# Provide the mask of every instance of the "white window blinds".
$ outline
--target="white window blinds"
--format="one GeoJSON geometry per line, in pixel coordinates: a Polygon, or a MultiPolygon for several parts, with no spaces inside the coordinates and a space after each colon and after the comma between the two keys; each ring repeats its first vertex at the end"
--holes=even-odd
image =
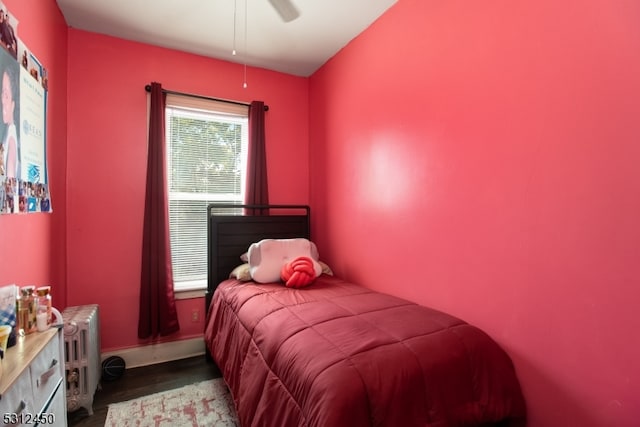
{"type": "Polygon", "coordinates": [[[166,119],[166,129],[168,173],[170,240],[175,291],[206,288],[207,270],[207,205],[212,202],[243,203],[247,160],[248,134],[248,106],[186,96],[167,94],[166,119]]]}

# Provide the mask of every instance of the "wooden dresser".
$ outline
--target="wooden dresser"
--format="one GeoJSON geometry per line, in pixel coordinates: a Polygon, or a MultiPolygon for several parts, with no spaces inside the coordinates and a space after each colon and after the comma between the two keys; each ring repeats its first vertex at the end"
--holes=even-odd
{"type": "Polygon", "coordinates": [[[0,425],[36,425],[45,426],[49,425],[67,427],[66,399],[64,373],[65,366],[62,329],[58,327],[53,327],[44,332],[37,332],[17,339],[16,345],[8,349],[2,364],[2,375],[0,379],[0,425]]]}

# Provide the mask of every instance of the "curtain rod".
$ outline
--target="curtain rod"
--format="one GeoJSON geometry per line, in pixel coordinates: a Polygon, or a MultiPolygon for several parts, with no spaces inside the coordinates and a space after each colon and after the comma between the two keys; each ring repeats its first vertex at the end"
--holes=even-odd
{"type": "MultiPolygon", "coordinates": [[[[200,95],[185,93],[181,92],[162,89],[164,93],[169,94],[186,96],[201,99],[217,101],[222,102],[239,105],[250,106],[250,103],[247,103],[236,101],[211,97],[200,95]]],[[[145,92],[151,92],[151,85],[145,85],[145,92]]],[[[269,111],[269,106],[265,104],[264,107],[264,111],[269,111]]]]}

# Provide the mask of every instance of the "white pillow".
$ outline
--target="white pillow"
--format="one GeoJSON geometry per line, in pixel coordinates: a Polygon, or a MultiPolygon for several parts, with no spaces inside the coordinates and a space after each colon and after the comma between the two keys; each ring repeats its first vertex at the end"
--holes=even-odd
{"type": "Polygon", "coordinates": [[[250,273],[253,280],[262,283],[268,283],[279,282],[282,268],[285,264],[298,257],[303,256],[311,258],[313,263],[317,278],[322,272],[322,268],[318,261],[319,258],[317,248],[313,242],[303,238],[296,238],[294,239],[264,239],[250,246],[248,252],[248,260],[250,268],[250,273]]]}

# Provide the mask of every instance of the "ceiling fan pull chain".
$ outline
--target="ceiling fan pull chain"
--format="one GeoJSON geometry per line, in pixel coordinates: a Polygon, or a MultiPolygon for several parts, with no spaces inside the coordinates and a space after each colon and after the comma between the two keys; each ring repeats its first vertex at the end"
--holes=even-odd
{"type": "Polygon", "coordinates": [[[233,24],[233,44],[232,55],[235,56],[236,54],[236,25],[237,5],[237,0],[234,0],[234,5],[233,24]]]}
{"type": "Polygon", "coordinates": [[[247,80],[246,76],[247,74],[247,70],[246,59],[248,55],[247,46],[247,0],[245,0],[245,4],[244,35],[244,77],[243,88],[246,89],[247,87],[247,80]]]}

